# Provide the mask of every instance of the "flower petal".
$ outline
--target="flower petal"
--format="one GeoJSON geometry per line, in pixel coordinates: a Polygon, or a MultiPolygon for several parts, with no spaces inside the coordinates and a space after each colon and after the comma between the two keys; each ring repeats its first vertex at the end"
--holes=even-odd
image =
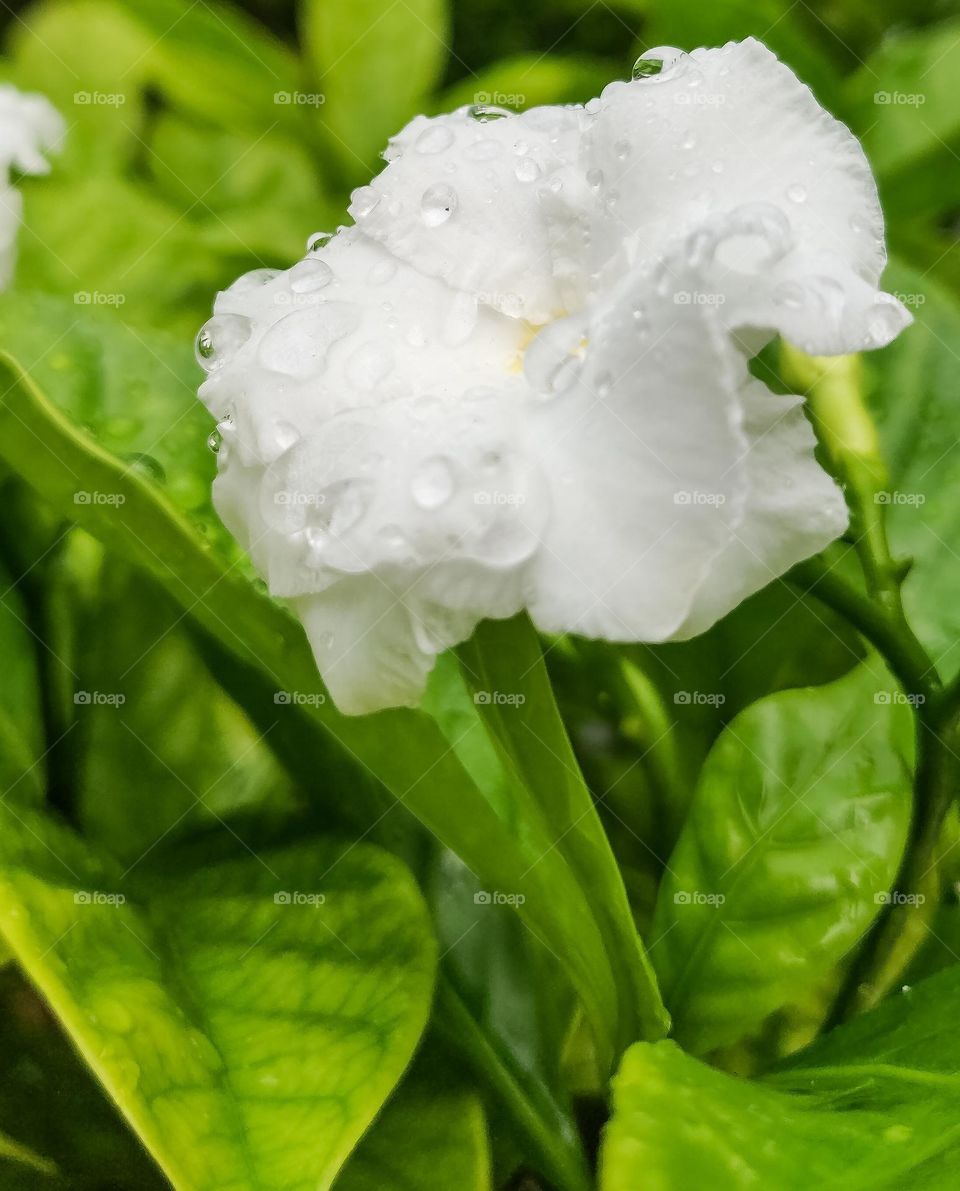
{"type": "Polygon", "coordinates": [[[805,416],[802,397],[773,395],[760,381],[750,380],[742,391],[745,414],[744,428],[749,440],[745,459],[748,493],[742,519],[728,547],[714,560],[682,627],[675,636],[681,639],[699,634],[736,606],[747,595],[776,579],[798,562],[819,551],[846,531],[849,515],[842,492],[814,458],[815,435],[805,416]]]}
{"type": "Polygon", "coordinates": [[[448,399],[474,387],[498,383],[518,369],[524,326],[477,304],[471,296],[454,294],[445,284],[418,272],[354,229],[346,229],[287,271],[259,270],[245,276],[217,297],[213,317],[200,334],[201,361],[210,373],[200,390],[200,397],[217,419],[229,418],[226,426],[232,450],[247,464],[269,464],[300,438],[308,435],[338,413],[416,394],[448,399]]]}
{"type": "Polygon", "coordinates": [[[748,445],[741,428],[739,389],[745,367],[708,307],[669,305],[655,292],[669,273],[627,277],[610,298],[582,319],[579,315],[547,329],[548,345],[541,352],[536,340],[528,350],[528,377],[535,389],[558,385],[561,391],[529,408],[525,428],[527,445],[551,480],[553,512],[531,571],[528,606],[535,623],[546,632],[571,631],[612,640],[664,640],[677,633],[714,558],[727,547],[740,514],[744,482],[736,463],[748,445]],[[586,342],[584,360],[577,370],[575,345],[586,342]]]}
{"type": "Polygon", "coordinates": [[[619,269],[618,256],[640,267],[661,257],[666,246],[687,235],[712,216],[747,204],[768,203],[780,209],[789,220],[793,241],[801,251],[840,262],[868,283],[876,284],[885,262],[882,216],[870,167],[856,138],[820,106],[810,90],[765,47],[753,39],[677,56],[660,74],[606,87],[597,117],[587,137],[586,166],[604,175],[595,233],[598,261],[619,269]]]}
{"type": "Polygon", "coordinates": [[[577,164],[582,109],[540,108],[517,114],[484,115],[484,110],[464,108],[446,116],[415,118],[391,143],[388,166],[371,184],[353,193],[350,213],[360,228],[417,269],[477,298],[482,304],[537,324],[566,311],[571,300],[569,278],[578,281],[580,269],[568,254],[585,252],[585,231],[580,222],[587,190],[577,164]]]}

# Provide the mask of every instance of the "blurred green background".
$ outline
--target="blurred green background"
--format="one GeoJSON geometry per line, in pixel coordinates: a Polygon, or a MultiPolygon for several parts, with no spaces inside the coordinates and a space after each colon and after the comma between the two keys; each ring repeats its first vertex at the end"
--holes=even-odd
{"type": "MultiPolygon", "coordinates": [[[[324,0],[226,5],[188,0],[50,0],[0,7],[3,79],[48,96],[65,116],[69,134],[48,178],[24,179],[25,218],[15,290],[0,300],[0,336],[40,378],[68,375],[68,412],[120,456],[133,459],[140,437],[152,443],[145,463],[208,536],[218,533],[207,499],[215,462],[203,446],[210,421],[196,403],[192,335],[209,314],[212,295],[249,268],[291,265],[311,234],[343,222],[347,194],[376,170],[386,139],[414,113],[485,101],[523,105],[587,100],[612,78],[628,76],[637,53],[658,44],[694,48],[752,34],[769,44],[862,139],[879,177],[893,261],[887,284],[910,304],[919,325],[868,365],[867,382],[897,486],[927,495],[921,520],[910,506],[890,510],[895,543],[917,559],[906,597],[918,631],[950,672],[958,667],[960,564],[955,488],[960,468],[949,449],[960,431],[960,13],[947,0],[661,0],[579,3],[574,0],[324,0]]],[[[149,1191],[166,1185],[64,1043],[51,1016],[13,969],[0,972],[4,1070],[0,1085],[0,1123],[6,1132],[57,1158],[70,1176],[42,1185],[93,1191],[149,1191]]],[[[121,851],[153,837],[183,811],[175,791],[145,808],[104,806],[91,793],[110,771],[142,767],[143,760],[109,739],[86,752],[52,754],[52,801],[60,783],[79,788],[85,824],[121,851]]],[[[142,731],[180,705],[186,634],[172,634],[157,671],[172,677],[165,698],[154,673],[142,731]]],[[[227,700],[200,684],[207,728],[226,755],[246,729],[227,700]]],[[[63,584],[53,555],[27,581],[81,607],[83,594],[63,584]]],[[[204,745],[184,730],[163,764],[187,771],[204,745]]],[[[0,1164],[0,1189],[39,1186],[39,1174],[0,1164]]],[[[99,593],[83,644],[93,657],[106,598],[99,593]]],[[[135,658],[140,648],[134,625],[128,643],[111,636],[111,649],[135,658]]],[[[7,559],[29,567],[31,543],[16,543],[7,559]]],[[[130,593],[117,589],[109,606],[122,608],[130,593]]],[[[596,764],[627,764],[614,753],[596,764]]]]}

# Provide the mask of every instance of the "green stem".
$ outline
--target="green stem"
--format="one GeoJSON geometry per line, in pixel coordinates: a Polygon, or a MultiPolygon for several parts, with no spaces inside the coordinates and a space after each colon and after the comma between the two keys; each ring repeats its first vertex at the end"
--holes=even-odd
{"type": "Polygon", "coordinates": [[[510,1119],[528,1145],[535,1162],[539,1163],[542,1173],[561,1191],[591,1191],[593,1184],[584,1153],[568,1117],[554,1101],[545,1087],[533,1084],[530,1079],[511,1069],[509,1058],[497,1048],[480,1027],[449,980],[441,974],[437,988],[435,1030],[447,1046],[452,1046],[507,1111],[510,1119]]]}

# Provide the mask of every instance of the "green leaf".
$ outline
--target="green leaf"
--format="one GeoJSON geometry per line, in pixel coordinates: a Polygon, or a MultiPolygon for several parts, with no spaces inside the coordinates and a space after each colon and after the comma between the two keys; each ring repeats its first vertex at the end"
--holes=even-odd
{"type": "MultiPolygon", "coordinates": [[[[151,573],[200,627],[239,663],[273,685],[273,692],[298,693],[297,714],[374,776],[446,846],[462,858],[490,890],[514,894],[518,914],[564,967],[583,1004],[600,1049],[602,1066],[608,1066],[627,1035],[629,1015],[651,1009],[649,985],[643,1001],[625,1005],[606,955],[608,945],[576,879],[557,850],[558,828],[526,822],[524,805],[502,783],[479,789],[436,724],[424,714],[400,709],[364,717],[344,717],[329,703],[300,626],[252,585],[207,542],[201,541],[142,469],[125,468],[54,409],[14,360],[0,358],[0,455],[61,515],[74,518],[113,551],[151,573]],[[76,502],[77,491],[102,494],[123,500],[76,502]]],[[[635,944],[616,961],[630,969],[638,963],[635,944]]],[[[466,700],[467,713],[476,720],[476,708],[466,700]]],[[[250,684],[239,683],[238,696],[250,684]]]]}
{"type": "Polygon", "coordinates": [[[302,36],[315,84],[325,100],[318,110],[329,147],[348,177],[366,181],[388,139],[424,106],[424,100],[440,74],[448,54],[449,16],[446,0],[411,0],[400,5],[389,0],[306,0],[301,9],[302,36]]]}
{"type": "MultiPolygon", "coordinates": [[[[838,69],[823,48],[822,25],[788,0],[726,0],[722,3],[704,4],[697,0],[673,0],[670,4],[655,4],[650,22],[643,35],[644,48],[661,45],[677,46],[689,50],[702,46],[713,47],[750,36],[758,37],[793,69],[814,91],[821,102],[829,104],[836,96],[838,69]]],[[[842,49],[841,43],[828,43],[830,52],[842,49]]]]}
{"type": "Polygon", "coordinates": [[[15,801],[38,802],[43,799],[44,773],[43,712],[35,645],[29,625],[27,608],[9,572],[0,563],[0,662],[3,668],[3,681],[0,685],[0,793],[4,799],[12,795],[15,801]]]}
{"type": "Polygon", "coordinates": [[[277,818],[296,806],[296,793],[259,732],[217,683],[202,662],[182,611],[154,582],[115,559],[105,559],[94,589],[83,602],[74,600],[78,640],[75,724],[77,752],[73,779],[78,818],[86,834],[95,838],[125,863],[136,864],[157,840],[183,834],[256,809],[277,818]]]}
{"type": "Polygon", "coordinates": [[[618,71],[609,63],[580,55],[566,58],[558,55],[524,54],[497,61],[457,83],[434,99],[430,107],[437,112],[449,112],[462,105],[488,104],[515,109],[523,109],[546,104],[585,102],[599,93],[618,71]]]}
{"type": "MultiPolygon", "coordinates": [[[[542,864],[553,851],[563,860],[579,886],[579,895],[596,920],[596,929],[604,942],[607,962],[614,974],[619,1000],[614,1055],[619,1054],[636,1036],[657,1037],[666,1031],[667,1020],[647,957],[633,921],[620,872],[559,715],[537,637],[528,618],[524,615],[512,619],[482,622],[472,637],[459,651],[479,716],[502,760],[513,799],[522,807],[527,829],[539,821],[547,826],[542,838],[552,841],[549,851],[533,857],[532,864],[542,864]]],[[[489,766],[472,769],[479,781],[491,773],[489,766]]]]}
{"type": "Polygon", "coordinates": [[[904,586],[904,601],[909,622],[943,671],[954,674],[960,665],[956,644],[960,629],[960,615],[956,595],[960,581],[960,559],[956,546],[960,529],[960,510],[953,495],[960,480],[960,455],[955,448],[960,423],[956,407],[956,362],[960,347],[960,303],[931,279],[895,260],[884,279],[886,287],[901,294],[911,304],[916,321],[887,348],[865,357],[871,410],[876,418],[890,475],[887,517],[893,552],[915,560],[904,586]]]}
{"type": "Polygon", "coordinates": [[[327,1188],[401,1074],[424,1028],[429,1010],[435,950],[424,907],[409,873],[388,855],[368,845],[305,839],[291,845],[262,845],[255,854],[231,837],[203,839],[182,855],[167,853],[128,876],[47,817],[5,809],[0,836],[0,927],[23,967],[59,1016],[83,1055],[170,1178],[180,1191],[327,1188]]]}
{"type": "Polygon", "coordinates": [[[490,1155],[484,1110],[478,1097],[464,1086],[448,1087],[415,1068],[394,1093],[336,1181],[336,1191],[434,1191],[439,1187],[468,1191],[492,1191],[490,1155]]]}
{"type": "Polygon", "coordinates": [[[679,1041],[699,1054],[753,1036],[772,1013],[787,1008],[801,1008],[829,983],[835,969],[873,919],[897,869],[910,810],[911,715],[880,665],[870,660],[842,680],[825,687],[785,692],[765,699],[747,709],[726,728],[705,763],[686,825],[669,862],[658,897],[651,954],[679,1041]]]}
{"type": "Polygon", "coordinates": [[[921,1185],[945,1189],[956,1184],[958,1169],[955,1156],[947,1167],[938,1164],[936,1180],[928,1184],[914,1181],[926,1160],[946,1149],[960,1134],[954,1107],[957,1065],[948,1079],[905,1078],[896,1097],[885,1096],[883,1066],[854,1068],[837,1083],[819,1078],[815,1069],[797,1071],[796,1082],[804,1084],[808,1094],[793,1095],[722,1073],[685,1054],[671,1041],[653,1045],[639,1043],[628,1052],[614,1083],[614,1115],[605,1132],[600,1165],[600,1191],[634,1191],[639,1185],[660,1191],[678,1191],[701,1186],[722,1191],[745,1191],[762,1186],[784,1191],[804,1191],[813,1186],[839,1191],[888,1191],[921,1185]]]}
{"type": "Polygon", "coordinates": [[[879,178],[883,205],[888,214],[934,215],[953,209],[960,175],[957,151],[960,146],[960,112],[956,103],[955,82],[960,63],[960,21],[955,19],[918,31],[906,31],[888,36],[847,83],[847,100],[856,130],[862,134],[864,146],[879,178]]]}

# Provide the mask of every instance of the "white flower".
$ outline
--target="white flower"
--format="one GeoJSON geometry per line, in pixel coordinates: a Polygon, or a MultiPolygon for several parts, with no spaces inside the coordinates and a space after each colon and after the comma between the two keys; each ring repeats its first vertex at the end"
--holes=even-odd
{"type": "Polygon", "coordinates": [[[465,639],[481,617],[507,617],[526,607],[538,628],[621,641],[664,641],[700,633],[749,594],[840,535],[848,521],[842,494],[813,459],[814,440],[799,397],[774,395],[748,371],[748,358],[778,332],[808,352],[831,354],[884,345],[910,320],[900,303],[876,289],[885,258],[881,214],[871,173],[857,141],[763,45],[751,40],[713,50],[649,52],[649,76],[612,84],[585,107],[541,108],[518,114],[472,109],[413,121],[390,143],[385,171],[351,196],[354,225],[320,240],[286,273],[258,269],[219,295],[197,347],[208,376],[200,391],[223,437],[215,504],[276,595],[293,601],[335,701],[347,713],[417,702],[436,653],[465,639]]]}
{"type": "Polygon", "coordinates": [[[0,288],[4,288],[11,280],[15,263],[16,239],[22,212],[22,199],[20,193],[10,182],[11,169],[23,174],[40,174],[48,172],[49,166],[43,154],[57,146],[64,132],[64,121],[46,99],[39,95],[21,93],[11,85],[0,85],[0,288]]]}

